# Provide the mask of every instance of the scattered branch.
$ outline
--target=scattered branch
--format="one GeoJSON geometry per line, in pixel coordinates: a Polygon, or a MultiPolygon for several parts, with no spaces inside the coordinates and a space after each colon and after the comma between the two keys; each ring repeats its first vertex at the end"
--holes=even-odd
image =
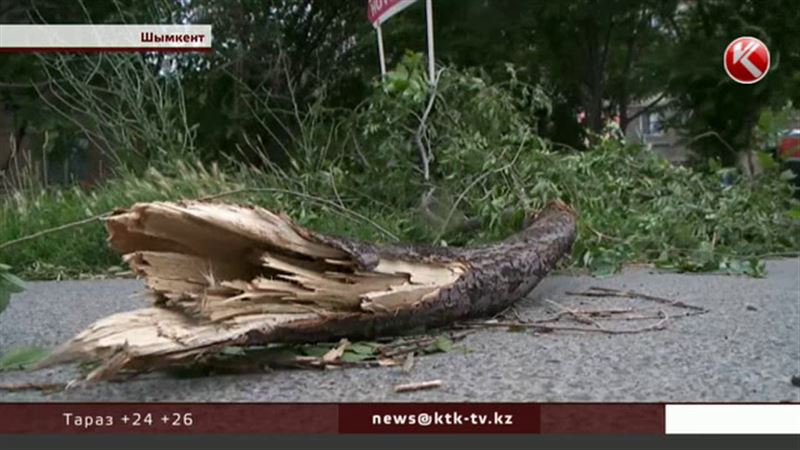
{"type": "Polygon", "coordinates": [[[9,384],[4,384],[0,385],[0,392],[9,392],[32,391],[30,390],[39,391],[46,393],[51,393],[65,390],[69,387],[70,383],[41,383],[25,382],[27,383],[9,384]]]}
{"type": "Polygon", "coordinates": [[[545,302],[553,305],[563,313],[571,316],[574,320],[578,322],[595,326],[597,328],[604,328],[603,326],[580,311],[568,308],[554,301],[545,298],[545,302]]]}
{"type": "Polygon", "coordinates": [[[78,227],[97,221],[101,220],[109,216],[112,212],[106,212],[88,218],[47,229],[16,239],[11,240],[0,244],[0,251],[17,244],[28,241],[50,234],[78,227]]]}
{"type": "Polygon", "coordinates": [[[592,286],[589,291],[583,292],[565,292],[569,295],[591,297],[612,297],[639,298],[678,308],[688,309],[704,313],[708,311],[707,309],[702,307],[688,304],[684,302],[632,291],[623,291],[615,289],[592,286]]]}
{"type": "Polygon", "coordinates": [[[666,329],[666,324],[669,317],[664,313],[661,317],[660,321],[652,325],[635,329],[627,329],[615,330],[602,328],[590,327],[547,325],[541,323],[537,323],[513,321],[501,321],[465,322],[459,325],[471,328],[527,328],[537,332],[548,333],[560,331],[570,331],[596,333],[615,335],[620,334],[636,334],[666,329]]]}

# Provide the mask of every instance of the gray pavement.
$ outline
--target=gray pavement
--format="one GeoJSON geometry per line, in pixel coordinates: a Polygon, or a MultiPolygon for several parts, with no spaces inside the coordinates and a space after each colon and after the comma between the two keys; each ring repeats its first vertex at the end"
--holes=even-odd
{"type": "MultiPolygon", "coordinates": [[[[503,329],[481,330],[458,343],[452,352],[418,358],[410,374],[396,367],[320,371],[302,370],[277,370],[261,374],[179,379],[160,374],[145,375],[122,383],[104,383],[47,395],[34,391],[0,392],[0,401],[338,402],[381,401],[560,402],[564,401],[653,402],[737,401],[748,402],[800,401],[800,388],[789,383],[792,375],[800,375],[800,258],[768,261],[768,277],[761,279],[731,276],[660,273],[645,267],[627,268],[622,274],[600,279],[584,276],[552,275],[515,308],[521,318],[534,319],[551,315],[555,307],[547,299],[569,308],[646,308],[648,312],[664,308],[652,302],[627,299],[597,299],[569,296],[566,292],[587,290],[590,286],[635,290],[709,308],[709,314],[670,320],[665,330],[638,334],[508,332],[503,329]],[[397,383],[442,379],[442,388],[396,395],[391,388],[397,383]]],[[[135,280],[32,282],[26,292],[14,296],[8,309],[0,317],[0,350],[19,344],[53,346],[61,343],[101,316],[142,306],[146,301],[130,296],[142,291],[142,284],[135,280]]],[[[0,372],[0,384],[67,381],[79,373],[73,365],[30,372],[0,372]]],[[[606,322],[607,327],[640,327],[648,322],[606,322]]],[[[665,309],[670,316],[680,314],[682,310],[665,309]]]]}

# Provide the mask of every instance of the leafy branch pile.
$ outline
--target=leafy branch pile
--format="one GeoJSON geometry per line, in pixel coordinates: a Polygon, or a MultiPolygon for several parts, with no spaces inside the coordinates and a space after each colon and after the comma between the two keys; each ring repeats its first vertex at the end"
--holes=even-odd
{"type": "MultiPolygon", "coordinates": [[[[674,166],[647,148],[600,139],[590,152],[557,149],[539,136],[538,124],[544,124],[551,105],[541,89],[519,81],[509,66],[507,83],[489,83],[479,71],[441,70],[436,89],[429,89],[420,55],[408,55],[356,110],[330,110],[316,104],[306,111],[295,111],[293,123],[284,123],[288,162],[278,167],[264,152],[257,161],[194,159],[192,151],[174,150],[150,160],[150,168],[120,167],[115,177],[89,191],[80,189],[19,191],[0,200],[0,259],[13,262],[16,271],[28,277],[49,278],[104,272],[120,262],[105,246],[105,233],[99,221],[3,248],[3,243],[40,231],[91,217],[137,201],[204,197],[227,192],[220,200],[254,203],[286,212],[302,224],[322,231],[373,240],[399,240],[446,245],[462,245],[497,240],[520,228],[530,213],[557,197],[573,205],[580,213],[579,237],[569,264],[600,274],[614,272],[623,262],[649,262],[678,270],[701,271],[718,270],[762,276],[764,256],[797,252],[800,244],[796,228],[800,214],[785,173],[767,163],[765,173],[750,180],[712,162],[704,170],[674,166]]],[[[171,107],[167,115],[154,113],[159,105],[149,105],[144,95],[140,121],[186,124],[185,108],[171,107]]],[[[156,129],[177,134],[170,142],[184,142],[186,127],[156,129]]],[[[161,86],[167,94],[180,85],[173,79],[161,86]]],[[[259,139],[244,136],[256,149],[259,139]]],[[[249,102],[258,92],[243,92],[249,102]]],[[[103,128],[94,131],[102,141],[103,128]]]]}
{"type": "Polygon", "coordinates": [[[800,210],[792,197],[791,172],[781,172],[777,164],[764,164],[765,173],[752,180],[712,160],[704,169],[676,167],[649,149],[602,139],[590,152],[556,150],[536,135],[535,118],[550,110],[548,100],[541,90],[517,81],[513,68],[509,68],[509,83],[490,85],[476,72],[445,71],[432,94],[427,87],[421,65],[411,54],[387,79],[374,96],[345,122],[345,142],[364,150],[365,154],[342,151],[346,156],[328,168],[341,174],[337,193],[353,193],[353,206],[361,210],[384,204],[388,211],[414,211],[414,218],[402,228],[402,237],[448,245],[492,241],[517,230],[528,213],[557,197],[575,206],[580,213],[579,236],[571,264],[589,268],[595,273],[612,273],[624,262],[655,262],[658,266],[688,271],[720,271],[762,276],[764,255],[798,252],[797,226],[800,210]],[[430,180],[423,179],[416,137],[423,128],[423,142],[433,155],[430,180]],[[436,95],[430,114],[425,117],[429,95],[436,95]],[[469,222],[478,222],[480,226],[468,227],[469,222]]]}

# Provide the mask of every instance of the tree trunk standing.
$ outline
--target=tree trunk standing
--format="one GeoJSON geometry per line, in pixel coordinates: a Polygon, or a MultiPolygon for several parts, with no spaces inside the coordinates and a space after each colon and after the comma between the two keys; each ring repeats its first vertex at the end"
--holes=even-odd
{"type": "Polygon", "coordinates": [[[606,93],[606,78],[605,74],[612,32],[614,27],[613,17],[608,13],[606,17],[605,27],[601,27],[594,16],[585,23],[583,28],[585,33],[584,38],[587,63],[586,78],[584,82],[585,88],[583,92],[584,106],[587,116],[587,122],[590,130],[597,135],[601,134],[604,128],[603,103],[606,93]]]}
{"type": "Polygon", "coordinates": [[[550,203],[523,231],[498,244],[467,248],[442,248],[407,245],[379,245],[319,234],[296,225],[287,218],[259,208],[209,203],[139,203],[110,217],[107,222],[110,246],[124,254],[132,269],[144,278],[155,299],[153,307],[113,315],[97,322],[55,351],[45,364],[76,360],[103,361],[88,379],[108,378],[121,369],[144,370],[192,362],[230,346],[260,345],[278,342],[319,342],[346,337],[363,338],[395,334],[419,327],[439,327],[458,320],[497,313],[528,294],[570,249],[576,235],[576,213],[561,202],[550,203]]]}
{"type": "Polygon", "coordinates": [[[636,60],[637,49],[638,25],[641,22],[637,22],[637,25],[629,36],[626,42],[626,50],[624,62],[619,96],[617,104],[619,115],[619,122],[620,128],[624,135],[631,120],[628,111],[630,100],[628,85],[628,81],[630,76],[634,61],[636,60]]]}

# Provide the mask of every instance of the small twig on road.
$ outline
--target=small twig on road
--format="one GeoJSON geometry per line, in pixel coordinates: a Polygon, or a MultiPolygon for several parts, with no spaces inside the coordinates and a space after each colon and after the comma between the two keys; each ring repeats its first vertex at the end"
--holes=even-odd
{"type": "Polygon", "coordinates": [[[582,311],[577,310],[566,307],[554,301],[547,299],[545,299],[546,302],[556,307],[563,313],[571,316],[575,321],[586,324],[594,326],[598,328],[604,328],[601,324],[585,315],[582,311]]]}
{"type": "Polygon", "coordinates": [[[410,392],[429,389],[437,388],[442,385],[442,380],[432,380],[429,381],[414,383],[401,384],[394,386],[394,393],[410,392]]]}
{"type": "Polygon", "coordinates": [[[525,321],[520,317],[519,313],[514,304],[512,304],[506,308],[496,314],[491,318],[496,319],[504,317],[511,312],[515,319],[521,321],[525,321]]]}
{"type": "MultiPolygon", "coordinates": [[[[383,358],[396,358],[399,356],[404,356],[410,353],[420,352],[435,342],[440,337],[427,335],[421,337],[387,344],[380,347],[378,351],[383,358]]],[[[468,335],[474,333],[474,331],[463,331],[459,333],[452,333],[447,336],[454,342],[460,341],[468,335]]]]}
{"type": "MultiPolygon", "coordinates": [[[[660,314],[658,315],[639,315],[616,317],[608,318],[605,320],[631,321],[642,320],[652,320],[660,318],[660,314]]],[[[669,319],[676,319],[694,316],[704,314],[709,311],[692,311],[676,315],[671,315],[669,319]]]]}
{"type": "Polygon", "coordinates": [[[640,328],[635,329],[621,330],[617,330],[601,328],[551,325],[546,325],[542,323],[517,322],[513,321],[493,321],[477,322],[473,321],[460,323],[460,326],[475,328],[491,328],[500,327],[507,328],[516,327],[527,328],[541,332],[571,331],[582,332],[610,334],[614,335],[619,334],[636,334],[665,329],[669,316],[662,312],[660,316],[661,320],[655,324],[640,328]]]}
{"type": "Polygon", "coordinates": [[[691,305],[679,300],[673,300],[633,291],[624,291],[616,289],[591,286],[588,291],[580,292],[566,292],[567,295],[590,297],[610,297],[639,298],[678,308],[689,309],[696,311],[709,312],[706,308],[694,305],[691,305]]]}
{"type": "Polygon", "coordinates": [[[4,384],[0,385],[0,392],[16,392],[33,390],[40,391],[44,393],[51,393],[65,390],[69,387],[69,383],[38,383],[26,382],[28,383],[8,384],[4,384]]]}

